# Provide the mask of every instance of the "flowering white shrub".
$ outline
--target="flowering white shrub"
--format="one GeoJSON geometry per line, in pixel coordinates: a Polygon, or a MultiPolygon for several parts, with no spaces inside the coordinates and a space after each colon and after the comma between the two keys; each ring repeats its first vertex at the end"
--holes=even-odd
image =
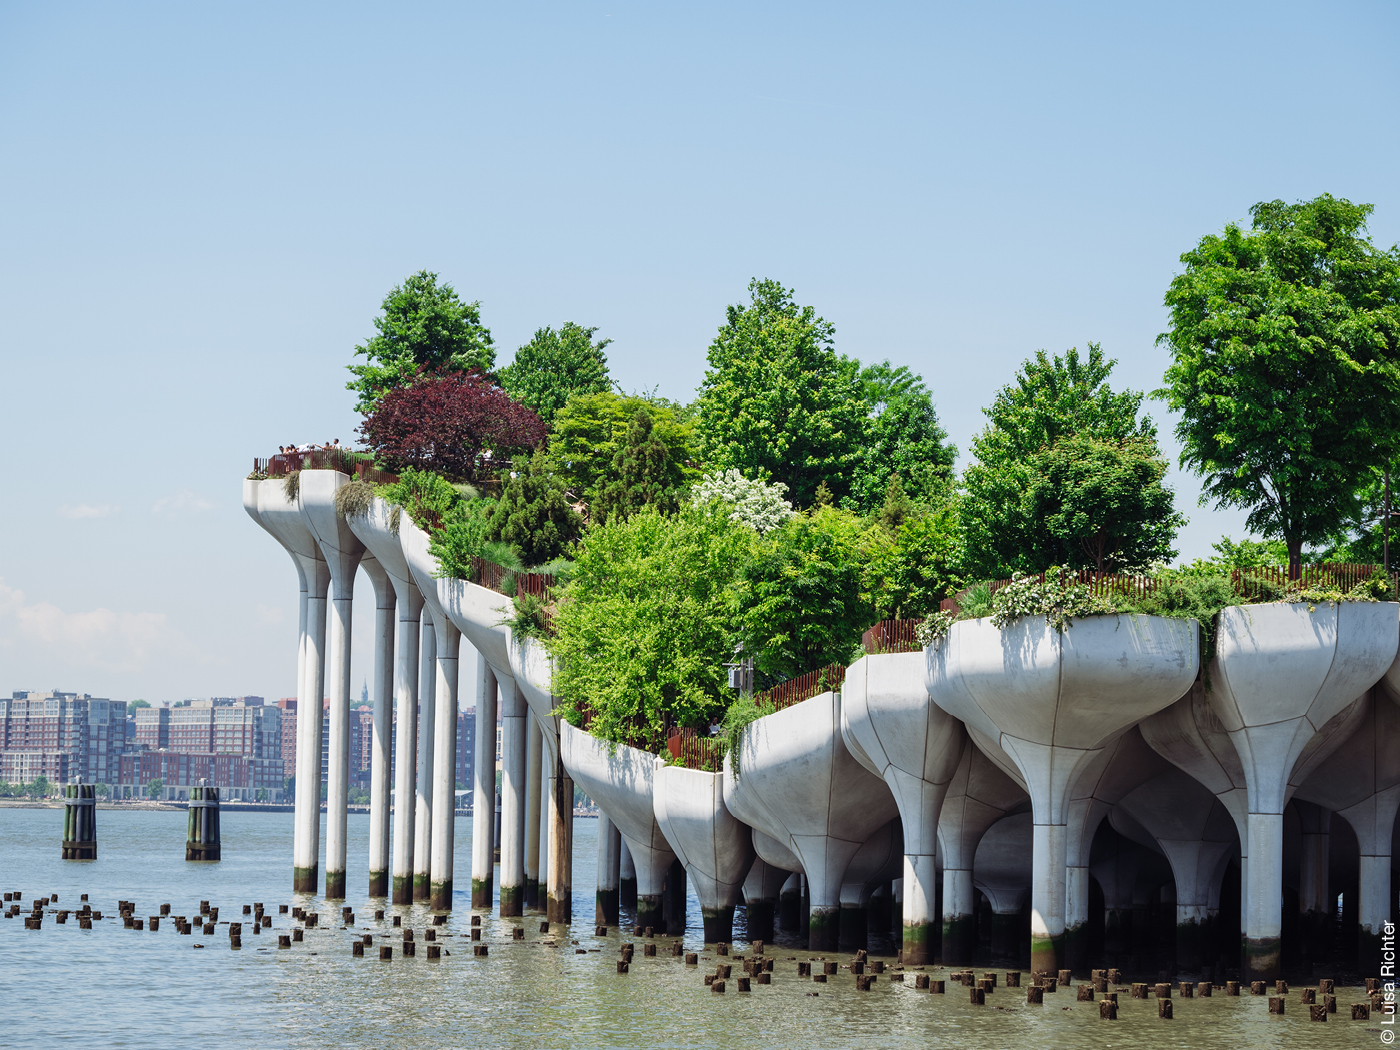
{"type": "Polygon", "coordinates": [[[691,498],[697,505],[718,500],[732,505],[731,520],[747,525],[762,533],[780,526],[795,514],[791,504],[783,498],[787,490],[786,484],[747,479],[737,469],[732,468],[718,473],[705,475],[693,488],[691,498]]]}

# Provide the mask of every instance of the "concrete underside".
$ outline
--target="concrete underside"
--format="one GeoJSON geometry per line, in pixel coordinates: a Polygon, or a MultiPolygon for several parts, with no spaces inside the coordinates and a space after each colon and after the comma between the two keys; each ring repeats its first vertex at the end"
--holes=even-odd
{"type": "Polygon", "coordinates": [[[373,897],[387,897],[389,890],[389,874],[386,870],[369,873],[368,896],[373,897]]]}

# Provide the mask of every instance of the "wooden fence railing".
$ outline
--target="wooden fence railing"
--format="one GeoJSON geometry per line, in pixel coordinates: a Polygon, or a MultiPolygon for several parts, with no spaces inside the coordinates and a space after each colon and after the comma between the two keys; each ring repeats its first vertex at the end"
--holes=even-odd
{"type": "Polygon", "coordinates": [[[843,684],[846,673],[845,665],[832,664],[789,680],[756,694],[755,700],[771,702],[778,711],[828,691],[834,691],[843,684]]]}
{"type": "Polygon", "coordinates": [[[871,655],[880,654],[913,652],[922,649],[916,638],[916,629],[922,619],[889,619],[878,622],[862,635],[862,642],[865,652],[871,655]]]}
{"type": "Polygon", "coordinates": [[[500,593],[506,593],[507,580],[514,578],[515,593],[545,597],[558,580],[553,574],[530,572],[518,572],[473,555],[471,560],[477,575],[476,581],[479,585],[500,593]]]}
{"type": "Polygon", "coordinates": [[[1336,564],[1302,565],[1299,580],[1290,580],[1286,568],[1269,567],[1237,569],[1232,571],[1231,583],[1238,592],[1249,597],[1255,597],[1263,593],[1274,593],[1294,586],[1309,587],[1335,587],[1340,590],[1347,591],[1369,578],[1380,566],[1369,564],[1336,564]]]}
{"type": "Polygon", "coordinates": [[[719,739],[714,737],[700,736],[695,728],[671,728],[666,744],[670,755],[687,769],[716,772],[722,768],[723,756],[719,739]]]}

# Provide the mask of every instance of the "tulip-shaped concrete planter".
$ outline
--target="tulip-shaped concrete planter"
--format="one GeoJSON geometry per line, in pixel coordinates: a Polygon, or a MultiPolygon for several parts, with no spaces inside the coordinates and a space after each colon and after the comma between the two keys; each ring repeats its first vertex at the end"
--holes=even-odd
{"type": "Polygon", "coordinates": [[[971,965],[976,945],[976,922],[974,888],[974,863],[980,840],[988,829],[1009,813],[1029,809],[1029,795],[976,745],[968,743],[944,799],[938,827],[938,840],[943,870],[942,959],[945,966],[971,965]]]}
{"type": "MultiPolygon", "coordinates": [[[[285,480],[244,481],[243,497],[245,510],[289,552],[297,569],[301,594],[299,615],[298,704],[301,711],[318,710],[324,687],[326,646],[327,596],[331,580],[330,571],[313,534],[307,526],[296,501],[288,498],[285,480]]],[[[319,796],[322,719],[307,717],[298,720],[295,761],[296,781],[293,848],[294,890],[301,893],[317,893],[319,872],[320,804],[319,796]]]]}
{"type": "Polygon", "coordinates": [[[560,718],[553,713],[559,703],[553,692],[553,661],[540,639],[512,634],[508,653],[513,677],[541,732],[542,748],[541,760],[548,786],[544,796],[547,849],[547,919],[552,922],[571,923],[574,782],[560,759],[559,736],[560,718]]]}
{"type": "Polygon", "coordinates": [[[904,838],[902,958],[906,965],[924,965],[933,961],[933,925],[936,921],[936,846],[939,817],[947,790],[956,772],[967,740],[963,725],[929,700],[925,682],[923,652],[865,656],[849,668],[842,690],[842,734],[850,752],[871,772],[882,777],[894,796],[900,812],[904,838]]]}
{"type": "MultiPolygon", "coordinates": [[[[388,713],[375,709],[375,733],[394,741],[395,798],[403,800],[416,798],[417,724],[421,614],[423,599],[404,557],[394,517],[394,508],[382,499],[374,498],[362,514],[349,516],[348,524],[385,573],[395,593],[398,622],[396,647],[391,631],[387,646],[393,660],[393,723],[398,729],[392,731],[388,713]]],[[[412,903],[414,807],[401,803],[393,812],[390,856],[385,858],[371,835],[370,896],[389,894],[394,904],[412,903]]]]}
{"type": "Polygon", "coordinates": [[[1087,763],[1133,723],[1171,704],[1190,687],[1200,664],[1196,621],[1129,615],[1077,618],[1061,633],[1038,617],[1027,617],[1001,631],[987,619],[957,622],[926,650],[929,694],[940,707],[996,742],[1016,764],[1031,797],[1034,820],[1034,841],[1031,932],[1033,970],[1059,970],[1063,958],[1068,803],[1071,790],[1087,763]]]}
{"type": "Polygon", "coordinates": [[[1211,663],[1207,699],[1238,753],[1244,772],[1249,795],[1246,942],[1247,969],[1253,979],[1273,980],[1279,972],[1284,807],[1295,768],[1316,734],[1380,679],[1395,659],[1400,632],[1396,603],[1345,602],[1317,604],[1277,603],[1227,608],[1220,613],[1215,660],[1211,663]]]}
{"type": "Polygon", "coordinates": [[[1176,899],[1176,957],[1179,968],[1193,972],[1212,961],[1204,954],[1219,907],[1220,886],[1228,863],[1238,853],[1238,838],[1233,818],[1212,793],[1182,770],[1172,767],[1127,793],[1118,804],[1120,810],[1135,820],[1153,839],[1152,847],[1164,853],[1173,871],[1176,899]]]}
{"type": "Polygon", "coordinates": [[[701,906],[705,943],[727,943],[732,940],[734,911],[746,876],[755,859],[750,828],[731,815],[724,803],[722,774],[662,765],[653,776],[653,806],[655,819],[675,855],[684,866],[701,906]]]}
{"type": "Polygon", "coordinates": [[[335,505],[336,490],[351,481],[348,476],[336,470],[304,470],[300,472],[298,501],[304,522],[315,537],[331,573],[331,600],[328,639],[326,689],[328,700],[326,873],[325,898],[344,899],[346,895],[346,853],[350,747],[349,720],[353,598],[355,577],[365,549],[335,505]]]}
{"type": "Polygon", "coordinates": [[[1400,801],[1400,709],[1385,695],[1392,688],[1388,685],[1374,687],[1366,703],[1361,726],[1298,787],[1294,798],[1322,806],[1343,818],[1356,834],[1359,850],[1358,965],[1362,974],[1380,974],[1382,940],[1385,924],[1392,919],[1390,891],[1392,836],[1400,801]]]}
{"type": "Polygon", "coordinates": [[[655,774],[662,761],[654,755],[622,744],[610,744],[564,722],[560,724],[560,751],[563,764],[577,784],[603,810],[618,829],[632,857],[637,877],[637,925],[663,931],[663,891],[666,874],[676,857],[656,819],[653,799],[655,774]]]}
{"type": "Polygon", "coordinates": [[[460,581],[440,577],[438,560],[428,551],[429,536],[410,521],[400,521],[400,545],[411,574],[432,615],[435,638],[435,682],[431,742],[432,753],[429,804],[430,841],[427,900],[434,910],[451,910],[454,890],[455,822],[455,779],[459,675],[460,630],[445,611],[460,581]]]}
{"type": "Polygon", "coordinates": [[[839,693],[824,693],[757,720],[745,728],[738,748],[739,760],[737,778],[732,754],[725,758],[725,801],[731,813],[792,849],[801,862],[810,891],[809,947],[817,951],[833,951],[838,945],[841,889],[848,863],[867,839],[897,815],[897,805],[885,782],[864,768],[847,750],[840,731],[839,693]]]}
{"type": "MultiPolygon", "coordinates": [[[[492,799],[495,795],[497,713],[502,714],[502,859],[509,857],[514,870],[517,850],[521,851],[518,877],[523,884],[523,826],[517,806],[525,786],[519,735],[523,728],[522,698],[518,697],[510,663],[511,630],[504,623],[514,612],[511,598],[470,582],[454,580],[442,596],[443,611],[480,655],[475,731],[476,748],[473,793],[475,799],[492,799]],[[506,819],[505,765],[511,768],[511,819],[506,819]],[[510,717],[511,747],[508,755],[504,741],[507,713],[510,717]]],[[[472,908],[490,910],[494,893],[494,814],[491,806],[476,804],[473,811],[472,908]]],[[[524,887],[506,888],[507,868],[502,865],[502,901],[524,887]]]]}

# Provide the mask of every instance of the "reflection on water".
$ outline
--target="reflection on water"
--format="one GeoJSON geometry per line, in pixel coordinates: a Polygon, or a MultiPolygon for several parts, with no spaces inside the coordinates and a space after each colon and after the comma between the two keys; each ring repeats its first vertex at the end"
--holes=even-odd
{"type": "MultiPolygon", "coordinates": [[[[596,820],[576,821],[573,931],[541,936],[538,915],[509,922],[485,920],[489,957],[473,958],[469,940],[470,820],[457,821],[458,909],[438,936],[450,957],[429,963],[421,945],[428,912],[422,907],[394,909],[365,897],[368,818],[351,816],[349,886],[357,927],[312,929],[291,950],[277,950],[276,935],[293,925],[276,904],[301,904],[332,920],[340,908],[290,893],[292,814],[224,814],[224,861],[213,865],[184,863],[185,816],[180,812],[99,811],[99,859],[91,863],[59,860],[62,810],[0,809],[0,890],[24,892],[24,902],[56,892],[64,907],[76,907],[81,891],[105,917],[90,932],[46,918],[41,932],[26,931],[20,919],[0,920],[0,1047],[64,1047],[489,1047],[956,1047],[960,1050],[1017,1048],[1304,1047],[1376,1047],[1380,1024],[1349,1021],[1350,1004],[1363,998],[1357,989],[1338,989],[1339,1012],[1325,1024],[1310,1023],[1295,989],[1283,1017],[1269,1017],[1266,998],[1176,1000],[1174,1021],[1158,1021],[1156,1002],[1120,999],[1119,1021],[1100,1021],[1097,1004],[1076,1002],[1063,990],[1041,1007],[1027,1007],[1023,993],[999,987],[983,1007],[972,1007],[960,985],[940,997],[879,978],[871,992],[858,992],[849,973],[821,985],[796,977],[796,961],[809,953],[779,946],[772,985],[717,996],[702,983],[717,961],[710,952],[693,968],[665,954],[646,959],[639,948],[628,976],[614,973],[619,934],[596,939],[592,929],[596,820]],[[230,951],[225,925],[212,937],[180,936],[169,922],[156,933],[125,930],[115,916],[117,899],[134,900],[141,918],[168,901],[174,914],[195,915],[203,898],[221,908],[221,919],[240,921],[243,903],[265,902],[275,926],[257,937],[245,931],[242,951],[230,951]],[[371,920],[376,905],[417,932],[420,955],[379,962],[380,937],[399,943],[389,924],[371,920]],[[376,944],[363,959],[351,957],[350,941],[364,932],[373,933],[376,944]],[[524,925],[526,941],[511,941],[513,925],[524,925]]],[[[699,910],[692,896],[687,947],[699,950],[699,910]]]]}

